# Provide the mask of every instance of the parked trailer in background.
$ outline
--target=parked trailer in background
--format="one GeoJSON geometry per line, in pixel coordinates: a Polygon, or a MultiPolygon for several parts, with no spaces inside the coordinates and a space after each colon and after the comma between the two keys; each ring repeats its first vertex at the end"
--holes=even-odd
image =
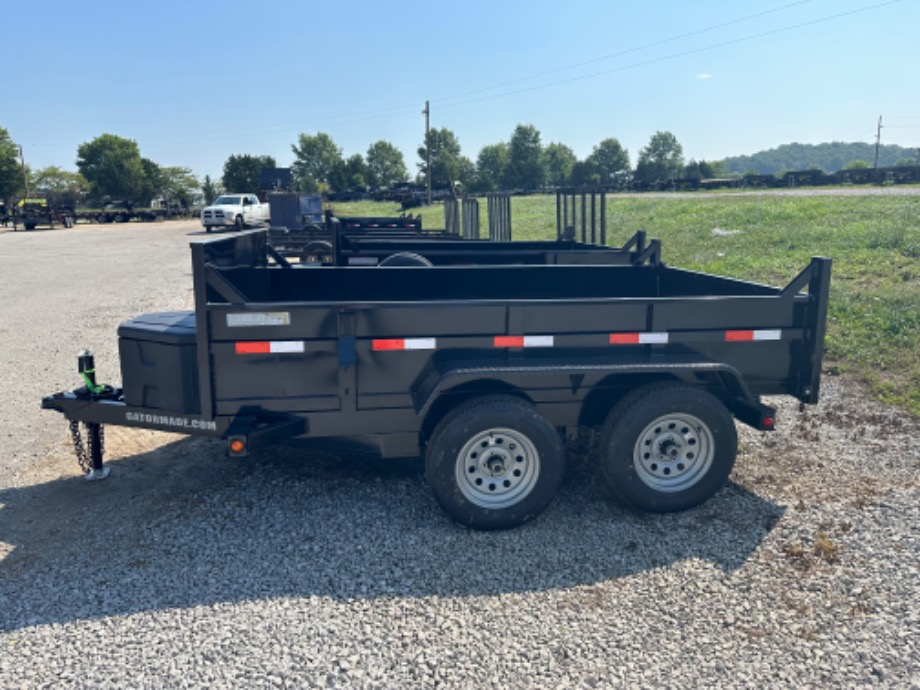
{"type": "Polygon", "coordinates": [[[133,221],[155,221],[179,218],[188,216],[188,208],[180,202],[159,198],[151,201],[149,206],[141,207],[130,201],[110,201],[97,208],[78,208],[76,212],[76,219],[84,222],[105,224],[110,223],[121,223],[133,221]]]}
{"type": "Polygon", "coordinates": [[[92,357],[85,352],[80,364],[85,386],[46,397],[41,404],[87,426],[88,448],[82,457],[92,477],[103,476],[101,424],[165,430],[225,439],[230,456],[243,456],[278,441],[294,437],[375,448],[384,457],[423,455],[430,489],[442,507],[459,523],[481,529],[514,527],[540,514],[554,498],[564,474],[564,440],[587,436],[595,438],[600,468],[614,494],[628,506],[655,512],[681,511],[704,502],[724,484],[734,464],[737,443],[735,420],[765,431],[774,429],[776,410],[762,402],[760,395],[790,395],[807,404],[818,401],[831,260],[816,258],[783,288],[673,268],[659,262],[612,265],[487,265],[395,267],[314,267],[289,263],[269,246],[264,229],[191,245],[196,311],[144,315],[123,324],[119,330],[122,387],[97,385],[92,357]]]}
{"type": "Polygon", "coordinates": [[[21,199],[15,204],[12,216],[14,231],[21,225],[25,230],[32,230],[41,225],[45,225],[53,229],[57,225],[67,228],[73,227],[75,220],[75,215],[72,207],[53,204],[47,199],[42,197],[32,197],[21,199]]]}

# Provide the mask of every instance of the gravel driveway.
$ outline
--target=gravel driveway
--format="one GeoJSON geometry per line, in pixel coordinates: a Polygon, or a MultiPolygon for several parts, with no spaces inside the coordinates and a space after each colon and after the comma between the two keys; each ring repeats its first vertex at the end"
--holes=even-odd
{"type": "Polygon", "coordinates": [[[80,479],[62,417],[39,409],[41,395],[76,386],[75,355],[85,345],[94,348],[101,380],[118,380],[115,331],[120,322],[142,312],[192,307],[189,242],[202,234],[194,221],[0,233],[0,364],[5,377],[0,422],[0,687],[460,687],[467,688],[856,686],[920,687],[920,427],[908,415],[868,402],[855,383],[826,375],[823,403],[803,413],[781,398],[777,433],[761,434],[742,427],[739,460],[729,485],[707,504],[684,514],[664,516],[639,515],[613,504],[589,457],[573,448],[561,496],[541,518],[513,531],[483,534],[457,527],[441,513],[424,485],[419,461],[384,462],[285,445],[242,461],[226,459],[222,443],[159,433],[110,428],[105,439],[113,475],[103,483],[80,479]]]}

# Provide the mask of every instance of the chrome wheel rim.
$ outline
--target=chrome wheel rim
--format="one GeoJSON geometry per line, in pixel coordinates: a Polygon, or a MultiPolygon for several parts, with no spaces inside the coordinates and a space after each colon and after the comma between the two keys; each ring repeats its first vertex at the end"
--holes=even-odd
{"type": "Polygon", "coordinates": [[[519,502],[533,490],[540,473],[540,458],[535,446],[526,436],[515,430],[506,428],[492,428],[477,434],[468,441],[459,452],[455,466],[456,482],[461,493],[468,501],[482,508],[499,509],[511,506],[519,502]]]}
{"type": "Polygon", "coordinates": [[[633,462],[636,473],[644,484],[658,491],[670,493],[686,490],[699,482],[707,473],[712,465],[715,448],[712,434],[707,425],[695,416],[682,413],[663,415],[647,425],[640,435],[634,447],[633,462]]]}

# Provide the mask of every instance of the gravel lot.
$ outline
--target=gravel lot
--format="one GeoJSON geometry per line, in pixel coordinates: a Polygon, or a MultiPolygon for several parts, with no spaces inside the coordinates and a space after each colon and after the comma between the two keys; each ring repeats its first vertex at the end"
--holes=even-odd
{"type": "Polygon", "coordinates": [[[611,501],[589,458],[573,449],[563,492],[543,517],[509,533],[479,533],[457,527],[440,512],[424,485],[419,461],[388,462],[309,451],[293,443],[242,461],[225,459],[223,444],[167,434],[109,428],[106,440],[113,476],[96,484],[80,479],[61,415],[38,409],[42,395],[76,386],[75,354],[84,345],[94,348],[101,380],[118,380],[115,328],[140,312],[192,307],[188,242],[202,235],[196,222],[171,222],[12,233],[0,229],[0,361],[7,383],[0,414],[0,687],[544,687],[857,686],[920,687],[920,426],[905,414],[868,402],[853,381],[825,376],[823,403],[801,415],[790,401],[780,399],[779,431],[764,435],[742,427],[740,457],[730,484],[709,503],[685,514],[655,517],[626,511],[611,501]]]}

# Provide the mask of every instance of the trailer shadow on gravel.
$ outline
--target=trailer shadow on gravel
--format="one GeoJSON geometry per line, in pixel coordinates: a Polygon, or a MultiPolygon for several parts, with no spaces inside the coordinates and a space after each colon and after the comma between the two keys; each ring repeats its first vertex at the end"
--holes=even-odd
{"type": "Polygon", "coordinates": [[[458,597],[539,591],[599,583],[693,559],[726,572],[742,566],[782,516],[785,509],[731,483],[703,507],[678,515],[641,515],[613,505],[589,458],[570,453],[567,479],[556,502],[538,519],[512,531],[485,533],[459,527],[443,515],[426,488],[420,460],[389,461],[283,444],[267,454],[242,461],[226,459],[221,443],[185,438],[158,449],[112,462],[112,476],[104,482],[86,482],[76,475],[36,486],[0,490],[0,630],[168,609],[265,599],[319,597],[341,600],[437,596],[458,597]]]}

